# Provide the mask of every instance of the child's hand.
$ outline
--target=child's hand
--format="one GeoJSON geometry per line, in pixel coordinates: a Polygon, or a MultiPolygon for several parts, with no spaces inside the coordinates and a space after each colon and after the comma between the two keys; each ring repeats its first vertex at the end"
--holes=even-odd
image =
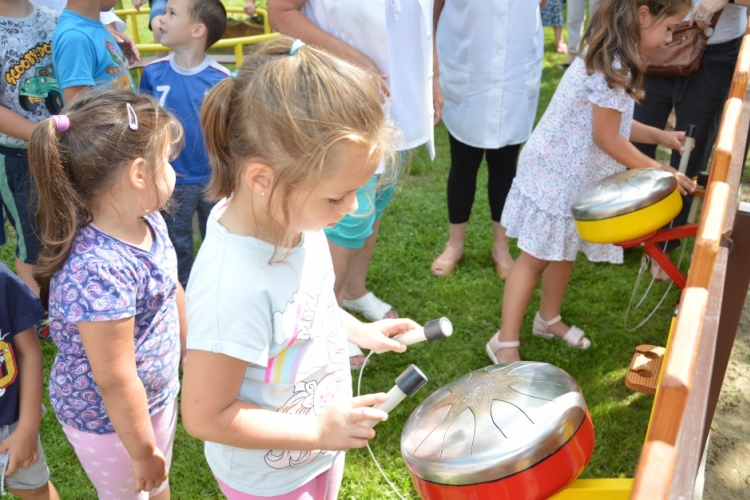
{"type": "Polygon", "coordinates": [[[33,430],[28,430],[18,426],[5,440],[0,443],[0,454],[9,453],[8,462],[5,475],[10,476],[19,468],[25,468],[35,463],[38,459],[37,435],[39,431],[33,430]]]}
{"type": "Polygon", "coordinates": [[[406,351],[406,346],[389,338],[421,327],[416,322],[406,318],[397,318],[393,319],[386,319],[370,323],[364,323],[348,336],[349,341],[353,342],[359,346],[367,349],[378,350],[385,349],[400,353],[406,351]]]}
{"type": "Polygon", "coordinates": [[[139,13],[140,11],[140,7],[147,2],[145,1],[147,0],[132,0],[132,3],[135,8],[139,13]]]}
{"type": "Polygon", "coordinates": [[[661,168],[670,172],[673,174],[677,182],[678,188],[683,196],[694,192],[696,188],[695,183],[689,177],[670,166],[666,165],[661,165],[661,168]]]}
{"type": "Polygon", "coordinates": [[[165,457],[158,448],[154,448],[154,450],[150,456],[142,459],[135,459],[131,458],[131,467],[135,481],[134,492],[149,491],[159,487],[168,478],[168,474],[165,457]]]}
{"type": "Polygon", "coordinates": [[[684,151],[685,133],[684,131],[661,131],[661,136],[659,142],[659,144],[668,149],[677,150],[681,155],[684,151]]]}
{"type": "Polygon", "coordinates": [[[385,421],[388,416],[386,412],[369,407],[382,402],[386,400],[386,394],[380,393],[356,397],[346,402],[335,405],[324,412],[315,416],[318,447],[323,450],[344,450],[364,447],[375,435],[375,431],[370,427],[358,424],[365,420],[385,421]]]}

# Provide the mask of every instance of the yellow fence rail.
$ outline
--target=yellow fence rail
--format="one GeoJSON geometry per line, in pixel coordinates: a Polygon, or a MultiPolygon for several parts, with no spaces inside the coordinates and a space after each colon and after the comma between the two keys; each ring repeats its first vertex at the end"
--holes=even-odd
{"type": "MultiPolygon", "coordinates": [[[[263,16],[264,22],[263,26],[265,34],[252,36],[234,38],[222,39],[212,46],[211,49],[232,48],[234,53],[232,62],[238,67],[242,66],[243,58],[243,47],[273,39],[279,36],[277,33],[272,33],[268,19],[268,14],[265,9],[257,8],[255,12],[263,16]]],[[[115,13],[122,18],[126,19],[132,30],[132,37],[140,53],[168,52],[170,49],[162,45],[154,43],[141,43],[141,39],[138,27],[138,16],[147,16],[151,10],[145,7],[139,11],[133,8],[128,9],[116,10],[115,13]]],[[[242,7],[227,7],[226,9],[228,14],[244,14],[242,7]]],[[[132,66],[138,69],[146,64],[149,58],[142,56],[142,63],[132,66]]]]}

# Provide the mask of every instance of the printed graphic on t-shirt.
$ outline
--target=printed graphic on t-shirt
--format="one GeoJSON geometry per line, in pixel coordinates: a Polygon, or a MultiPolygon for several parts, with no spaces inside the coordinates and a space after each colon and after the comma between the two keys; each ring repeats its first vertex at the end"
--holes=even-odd
{"type": "MultiPolygon", "coordinates": [[[[283,313],[276,311],[274,322],[280,321],[284,328],[275,332],[274,343],[290,346],[268,361],[265,378],[266,383],[289,383],[301,377],[305,377],[295,384],[291,396],[277,411],[281,413],[316,416],[327,410],[347,393],[350,380],[343,376],[348,366],[348,354],[344,344],[337,339],[343,328],[338,308],[332,293],[324,293],[324,287],[331,287],[333,275],[332,266],[316,269],[312,276],[304,275],[299,289],[283,313]]],[[[328,452],[324,450],[301,451],[289,450],[269,450],[264,458],[267,465],[275,469],[306,465],[328,452]]]]}
{"type": "Polygon", "coordinates": [[[110,40],[105,40],[105,45],[106,49],[113,61],[115,65],[106,67],[106,73],[113,76],[111,82],[111,88],[118,90],[132,90],[131,80],[128,71],[127,64],[120,52],[110,40]]]}
{"type": "Polygon", "coordinates": [[[17,375],[17,365],[12,345],[4,340],[8,334],[3,335],[0,330],[0,397],[4,395],[6,388],[12,384],[15,380],[17,375]]]}
{"type": "MultiPolygon", "coordinates": [[[[21,19],[0,17],[0,102],[3,106],[33,122],[38,122],[53,114],[57,114],[62,108],[62,96],[52,64],[52,35],[58,19],[58,15],[46,7],[34,6],[34,14],[21,19]]],[[[0,132],[0,143],[15,146],[24,146],[26,141],[0,132]]]]}

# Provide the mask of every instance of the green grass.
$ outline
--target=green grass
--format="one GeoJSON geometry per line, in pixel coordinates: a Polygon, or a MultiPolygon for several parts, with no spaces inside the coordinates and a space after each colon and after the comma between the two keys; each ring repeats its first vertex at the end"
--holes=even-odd
{"type": "MultiPolygon", "coordinates": [[[[422,322],[444,315],[452,320],[456,330],[452,338],[441,343],[416,345],[403,355],[389,354],[374,356],[366,369],[363,392],[387,391],[405,367],[414,362],[431,380],[413,399],[408,399],[392,412],[388,421],[379,425],[371,447],[387,474],[407,498],[417,498],[398,447],[401,429],[414,408],[437,388],[488,363],[483,344],[498,329],[504,283],[497,278],[490,256],[492,232],[486,192],[486,168],[481,171],[463,262],[449,278],[435,279],[429,272],[430,263],[441,252],[448,235],[445,186],[449,163],[449,148],[445,129],[441,124],[436,130],[438,158],[432,163],[424,150],[418,151],[402,187],[383,217],[379,241],[370,270],[369,287],[398,310],[400,314],[422,322]]],[[[594,345],[587,352],[567,348],[560,342],[546,340],[530,335],[531,323],[539,298],[537,291],[528,310],[521,338],[523,359],[549,362],[564,369],[579,382],[592,416],[598,438],[593,458],[583,473],[583,478],[632,477],[644,437],[653,399],[625,388],[624,378],[635,345],[645,343],[664,346],[677,293],[674,289],[662,307],[647,325],[634,333],[623,329],[624,312],[638,272],[641,251],[626,254],[623,266],[589,263],[582,257],[575,266],[561,315],[585,330],[594,345]]],[[[63,499],[95,499],[95,493],[51,411],[43,420],[41,433],[53,480],[63,499]]],[[[203,456],[202,443],[190,437],[179,426],[170,478],[174,499],[222,498],[203,456]]],[[[346,471],[340,498],[375,499],[395,497],[374,466],[366,450],[348,452],[346,471]]],[[[555,67],[566,58],[551,51],[551,31],[548,34],[539,112],[540,117],[563,73],[555,67]]],[[[45,370],[47,377],[56,348],[50,343],[44,342],[45,370]]],[[[667,286],[659,282],[647,301],[653,307],[667,286]]],[[[0,248],[0,258],[12,266],[12,242],[0,248]]],[[[643,316],[643,311],[633,315],[633,321],[643,316]]]]}

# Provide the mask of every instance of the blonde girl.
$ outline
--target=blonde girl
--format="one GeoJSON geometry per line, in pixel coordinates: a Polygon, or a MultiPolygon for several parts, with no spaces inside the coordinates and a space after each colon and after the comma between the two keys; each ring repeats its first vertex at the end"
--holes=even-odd
{"type": "Polygon", "coordinates": [[[390,349],[401,353],[405,347],[387,337],[417,327],[410,319],[391,319],[364,325],[337,306],[332,261],[323,230],[357,209],[356,192],[373,174],[383,156],[392,159],[393,127],[382,112],[380,86],[369,73],[326,53],[284,37],[263,46],[246,60],[236,77],[220,82],[205,98],[201,119],[212,169],[209,194],[220,201],[209,218],[206,238],[195,262],[187,292],[189,331],[183,386],[182,409],[185,428],[192,435],[205,441],[205,455],[223,493],[230,499],[276,498],[281,499],[322,498],[330,475],[329,499],[337,497],[344,461],[333,462],[335,451],[364,446],[375,433],[361,421],[386,419],[386,413],[369,407],[383,400],[382,394],[352,398],[347,340],[369,349],[390,349]]]}
{"type": "Polygon", "coordinates": [[[590,261],[621,263],[623,258],[621,247],[585,243],[578,237],[569,207],[571,201],[580,190],[602,178],[627,168],[661,168],[674,174],[683,194],[694,189],[692,181],[669,166],[661,164],[639,152],[630,141],[660,145],[683,152],[684,132],[668,132],[641,124],[632,119],[635,99],[642,97],[640,87],[645,67],[645,58],[657,48],[671,40],[671,33],[689,11],[692,0],[602,0],[584,36],[585,51],[567,70],[548,108],[521,153],[517,174],[510,191],[501,219],[509,237],[515,237],[522,252],[509,273],[503,296],[501,329],[487,342],[486,351],[494,363],[518,360],[519,334],[526,309],[538,281],[542,278],[541,307],[535,316],[532,332],[545,338],[560,338],[573,348],[587,349],[591,342],[580,329],[561,322],[560,308],[577,253],[582,250],[590,261]]]}
{"type": "Polygon", "coordinates": [[[51,337],[59,349],[50,373],[49,393],[54,412],[100,498],[142,499],[169,499],[168,473],[177,415],[178,369],[180,357],[180,303],[182,292],[177,277],[176,256],[159,210],[166,206],[176,179],[168,160],[181,149],[182,129],[174,117],[151,98],[124,91],[85,91],[65,107],[65,115],[56,115],[38,124],[30,141],[30,166],[39,194],[37,218],[44,246],[35,275],[49,310],[51,337]]]}

